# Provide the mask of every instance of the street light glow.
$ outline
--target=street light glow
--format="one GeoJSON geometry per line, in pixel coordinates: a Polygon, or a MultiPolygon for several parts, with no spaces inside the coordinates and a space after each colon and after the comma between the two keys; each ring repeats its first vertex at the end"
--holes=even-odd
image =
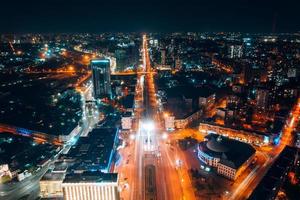
{"type": "Polygon", "coordinates": [[[155,127],[153,122],[151,121],[147,121],[149,122],[142,123],[142,128],[145,130],[150,131],[154,130],[155,127]]]}
{"type": "Polygon", "coordinates": [[[135,135],[134,134],[130,134],[130,139],[133,140],[135,139],[135,135]]]}
{"type": "Polygon", "coordinates": [[[162,137],[165,141],[168,137],[168,134],[167,133],[163,133],[162,137]]]}

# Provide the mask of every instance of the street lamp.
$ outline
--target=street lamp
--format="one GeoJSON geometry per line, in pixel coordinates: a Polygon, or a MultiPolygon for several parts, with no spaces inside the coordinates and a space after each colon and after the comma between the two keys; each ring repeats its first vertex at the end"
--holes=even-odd
{"type": "Polygon", "coordinates": [[[153,122],[149,121],[145,123],[142,123],[142,128],[147,131],[150,131],[154,130],[155,127],[153,122]]]}
{"type": "Polygon", "coordinates": [[[130,134],[130,139],[133,140],[135,139],[135,135],[134,134],[130,134]]]}
{"type": "Polygon", "coordinates": [[[165,112],[164,111],[164,116],[166,119],[169,115],[169,113],[165,112]]]}
{"type": "Polygon", "coordinates": [[[165,141],[168,137],[168,134],[167,133],[163,133],[162,137],[165,141]]]}

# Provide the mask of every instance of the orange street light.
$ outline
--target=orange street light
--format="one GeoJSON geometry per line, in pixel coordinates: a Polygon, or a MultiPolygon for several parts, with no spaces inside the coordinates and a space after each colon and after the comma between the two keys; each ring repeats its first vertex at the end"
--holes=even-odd
{"type": "Polygon", "coordinates": [[[69,66],[68,69],[70,71],[74,71],[74,67],[73,66],[69,66]]]}
{"type": "Polygon", "coordinates": [[[169,113],[165,112],[164,111],[164,116],[165,118],[169,116],[169,113]]]}

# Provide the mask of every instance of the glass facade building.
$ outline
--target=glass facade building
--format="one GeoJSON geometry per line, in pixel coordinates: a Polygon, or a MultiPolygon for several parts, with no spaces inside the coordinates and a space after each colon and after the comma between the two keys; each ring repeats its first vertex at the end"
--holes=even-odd
{"type": "Polygon", "coordinates": [[[111,90],[110,70],[110,60],[108,59],[93,59],[90,64],[91,66],[92,71],[93,89],[94,97],[97,98],[102,98],[106,97],[111,98],[112,93],[111,90]]]}

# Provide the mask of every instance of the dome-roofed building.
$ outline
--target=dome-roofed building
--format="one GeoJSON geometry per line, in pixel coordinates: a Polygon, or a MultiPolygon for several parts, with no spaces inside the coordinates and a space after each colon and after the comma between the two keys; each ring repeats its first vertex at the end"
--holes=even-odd
{"type": "Polygon", "coordinates": [[[216,138],[212,137],[206,144],[207,148],[217,153],[227,152],[229,150],[221,136],[219,136],[216,138]]]}
{"type": "Polygon", "coordinates": [[[233,180],[237,178],[242,171],[249,165],[254,157],[255,153],[255,149],[251,145],[238,141],[223,137],[224,136],[214,134],[210,134],[205,137],[206,140],[200,143],[198,147],[198,157],[203,164],[216,168],[218,173],[228,178],[233,180]]]}

